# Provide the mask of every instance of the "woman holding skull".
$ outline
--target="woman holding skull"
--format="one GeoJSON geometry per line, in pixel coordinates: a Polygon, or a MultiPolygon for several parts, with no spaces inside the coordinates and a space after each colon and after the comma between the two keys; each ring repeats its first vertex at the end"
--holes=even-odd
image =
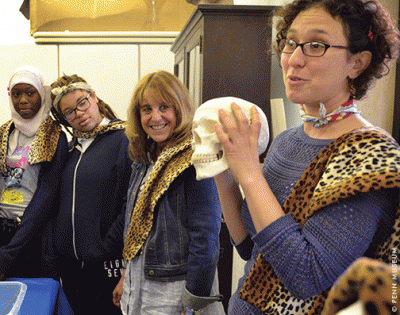
{"type": "Polygon", "coordinates": [[[149,74],[140,80],[134,92],[128,111],[128,122],[126,131],[129,141],[129,153],[133,163],[126,210],[125,241],[123,255],[127,265],[124,276],[114,291],[114,303],[121,306],[123,314],[194,314],[201,309],[203,314],[224,314],[218,291],[216,272],[219,250],[219,235],[221,220],[221,211],[214,179],[197,181],[195,170],[191,163],[191,128],[195,108],[189,99],[188,91],[176,77],[164,71],[149,74]]]}
{"type": "Polygon", "coordinates": [[[259,114],[252,109],[251,124],[237,105],[232,104],[233,118],[221,109],[219,113],[220,123],[215,128],[223,147],[230,170],[215,176],[224,216],[236,247],[243,258],[247,260],[244,277],[240,280],[238,289],[230,301],[229,314],[320,314],[329,288],[351,263],[362,256],[386,260],[391,255],[388,251],[396,241],[392,228],[396,226],[400,181],[400,150],[398,144],[384,131],[374,126],[362,117],[356,106],[356,101],[365,95],[372,81],[383,76],[387,72],[389,60],[397,58],[400,46],[399,33],[386,11],[378,1],[297,0],[282,9],[283,20],[278,23],[277,43],[288,98],[295,103],[301,104],[300,111],[304,124],[282,132],[273,142],[261,170],[259,166],[257,144],[260,127],[259,114]],[[243,205],[237,182],[241,185],[245,198],[243,205]]]}
{"type": "Polygon", "coordinates": [[[255,106],[259,114],[261,126],[258,142],[258,154],[264,153],[267,147],[269,140],[269,136],[268,121],[266,116],[262,109],[250,102],[236,97],[221,97],[209,100],[202,104],[196,111],[194,116],[192,132],[193,136],[192,148],[193,148],[192,162],[196,169],[196,177],[198,180],[214,176],[228,169],[228,164],[220,142],[215,132],[214,125],[219,122],[218,113],[218,109],[224,109],[227,113],[232,114],[230,107],[232,103],[237,104],[249,119],[251,108],[255,106]]]}

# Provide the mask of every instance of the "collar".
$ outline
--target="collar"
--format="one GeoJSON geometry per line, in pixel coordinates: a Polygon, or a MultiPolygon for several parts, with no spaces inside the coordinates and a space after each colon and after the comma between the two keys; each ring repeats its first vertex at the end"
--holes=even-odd
{"type": "Polygon", "coordinates": [[[300,104],[300,115],[303,122],[314,122],[313,127],[319,127],[321,126],[337,120],[341,120],[346,118],[352,114],[360,114],[357,107],[354,103],[353,99],[349,99],[349,100],[336,109],[330,113],[326,115],[326,109],[323,103],[319,101],[320,105],[320,110],[319,108],[320,117],[316,117],[306,114],[304,110],[304,106],[300,104]]]}

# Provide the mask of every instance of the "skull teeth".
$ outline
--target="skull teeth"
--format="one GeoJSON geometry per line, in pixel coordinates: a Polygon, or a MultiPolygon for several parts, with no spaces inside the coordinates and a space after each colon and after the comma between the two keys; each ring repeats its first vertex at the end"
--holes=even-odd
{"type": "Polygon", "coordinates": [[[217,161],[222,158],[222,151],[221,151],[217,154],[194,154],[192,157],[192,161],[194,164],[198,164],[209,163],[217,161]]]}

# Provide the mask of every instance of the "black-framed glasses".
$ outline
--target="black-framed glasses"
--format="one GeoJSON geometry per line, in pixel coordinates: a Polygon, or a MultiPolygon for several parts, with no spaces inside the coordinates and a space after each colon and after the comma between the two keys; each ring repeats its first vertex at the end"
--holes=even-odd
{"type": "Polygon", "coordinates": [[[336,45],[329,45],[321,42],[313,41],[302,43],[298,43],[291,39],[281,39],[278,43],[278,48],[281,53],[291,54],[295,51],[298,46],[300,46],[304,55],[312,57],[320,57],[324,55],[326,51],[330,48],[349,49],[349,47],[336,45]]]}
{"type": "Polygon", "coordinates": [[[67,111],[63,113],[63,117],[67,120],[70,121],[74,119],[75,119],[77,110],[84,112],[84,111],[88,110],[91,105],[89,98],[91,94],[91,92],[89,92],[87,96],[80,101],[74,109],[67,110],[67,111]]]}

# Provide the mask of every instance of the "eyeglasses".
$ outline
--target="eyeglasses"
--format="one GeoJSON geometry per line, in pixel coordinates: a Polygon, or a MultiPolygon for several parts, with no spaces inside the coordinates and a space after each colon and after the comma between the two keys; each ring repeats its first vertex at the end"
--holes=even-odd
{"type": "Polygon", "coordinates": [[[67,120],[70,121],[76,118],[76,111],[78,110],[83,112],[87,110],[88,110],[91,105],[89,98],[91,94],[91,92],[89,92],[87,96],[80,101],[74,109],[67,110],[67,111],[63,113],[63,117],[67,120]]]}
{"type": "Polygon", "coordinates": [[[320,57],[324,55],[326,51],[330,48],[349,49],[348,47],[335,45],[330,45],[319,42],[314,41],[302,43],[298,43],[291,39],[281,39],[278,43],[278,48],[281,53],[291,54],[295,51],[298,46],[300,46],[304,55],[312,57],[320,57]]]}

